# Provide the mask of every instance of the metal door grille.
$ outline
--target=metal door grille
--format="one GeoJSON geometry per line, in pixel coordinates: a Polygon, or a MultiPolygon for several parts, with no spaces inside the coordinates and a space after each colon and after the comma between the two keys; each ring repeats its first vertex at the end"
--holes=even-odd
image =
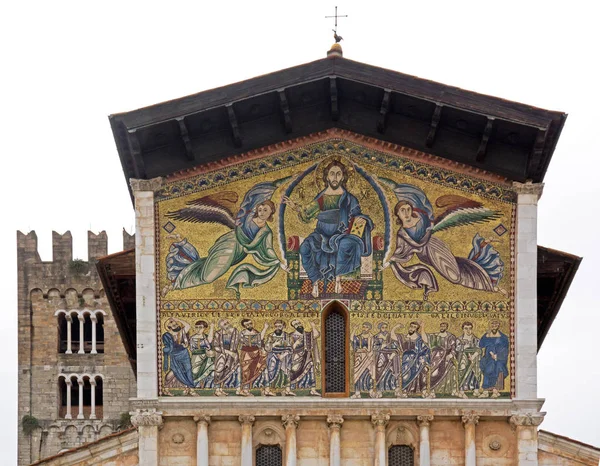
{"type": "Polygon", "coordinates": [[[393,445],[388,451],[388,466],[414,466],[414,451],[410,446],[406,445],[393,445]]]}
{"type": "Polygon", "coordinates": [[[256,466],[282,466],[282,454],[281,449],[279,445],[260,445],[256,450],[256,466]]]}
{"type": "Polygon", "coordinates": [[[346,389],[346,363],[345,358],[346,354],[345,341],[346,343],[345,326],[345,320],[343,315],[334,311],[327,314],[325,325],[325,340],[326,344],[325,351],[325,374],[326,378],[325,389],[326,393],[345,393],[346,389]]]}

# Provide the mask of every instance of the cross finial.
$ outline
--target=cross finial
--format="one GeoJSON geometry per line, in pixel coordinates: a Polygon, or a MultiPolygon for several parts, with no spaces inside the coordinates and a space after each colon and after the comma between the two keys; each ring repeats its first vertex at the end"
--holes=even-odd
{"type": "Polygon", "coordinates": [[[341,18],[348,17],[348,15],[338,15],[337,10],[337,6],[335,6],[335,12],[334,16],[328,16],[324,17],[327,19],[330,18],[334,18],[334,28],[333,30],[334,34],[334,38],[337,44],[338,43],[343,39],[343,38],[337,34],[337,24],[338,18],[341,18]]]}

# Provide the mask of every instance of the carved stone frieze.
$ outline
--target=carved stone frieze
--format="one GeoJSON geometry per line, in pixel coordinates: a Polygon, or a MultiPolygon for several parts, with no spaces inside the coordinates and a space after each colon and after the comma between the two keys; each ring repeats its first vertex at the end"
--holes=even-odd
{"type": "Polygon", "coordinates": [[[288,414],[290,415],[286,415],[282,416],[282,423],[285,428],[291,427],[296,428],[297,428],[300,419],[299,415],[288,414]]]}
{"type": "Polygon", "coordinates": [[[240,423],[245,424],[253,424],[255,421],[255,416],[251,415],[240,415],[238,419],[240,423]]]}
{"type": "Polygon", "coordinates": [[[530,181],[523,183],[517,182],[513,182],[513,187],[515,191],[519,194],[532,194],[537,195],[538,199],[542,196],[544,185],[544,183],[533,183],[530,181]]]}
{"type": "Polygon", "coordinates": [[[419,425],[420,426],[429,426],[432,421],[433,421],[434,417],[433,415],[419,415],[421,416],[417,416],[417,422],[419,425]]]}
{"type": "Polygon", "coordinates": [[[530,413],[519,415],[514,415],[509,418],[509,421],[514,431],[518,427],[528,426],[535,427],[539,426],[543,421],[543,415],[534,415],[530,413]]]}
{"type": "Polygon", "coordinates": [[[330,429],[339,429],[341,428],[344,421],[344,419],[342,415],[334,414],[332,415],[328,415],[327,420],[328,425],[330,429]]]}
{"type": "Polygon", "coordinates": [[[480,416],[472,413],[468,413],[470,414],[464,414],[462,417],[462,422],[464,426],[471,425],[477,425],[479,421],[480,416]]]}
{"type": "Polygon", "coordinates": [[[206,415],[200,415],[192,417],[197,424],[200,423],[204,423],[208,425],[210,424],[211,420],[210,416],[206,415]]]}
{"type": "Polygon", "coordinates": [[[158,190],[162,186],[163,182],[163,177],[157,177],[148,180],[140,179],[133,179],[135,178],[130,179],[130,185],[133,192],[142,191],[149,191],[154,192],[158,190]]]}
{"type": "Polygon", "coordinates": [[[131,424],[136,427],[143,426],[156,426],[161,427],[163,424],[163,420],[162,413],[153,408],[148,409],[137,409],[131,413],[131,424]]]}

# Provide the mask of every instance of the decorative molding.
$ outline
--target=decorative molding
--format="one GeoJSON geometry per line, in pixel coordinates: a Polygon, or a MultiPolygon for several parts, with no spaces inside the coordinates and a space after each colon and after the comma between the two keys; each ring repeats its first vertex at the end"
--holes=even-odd
{"type": "Polygon", "coordinates": [[[287,429],[289,427],[297,428],[300,419],[299,415],[290,414],[288,415],[283,415],[282,418],[282,422],[283,426],[287,429]]]}
{"type": "Polygon", "coordinates": [[[172,442],[175,444],[182,444],[185,440],[185,439],[184,435],[180,433],[177,433],[172,436],[172,442]]]}
{"type": "Polygon", "coordinates": [[[211,417],[207,415],[197,415],[199,416],[194,416],[193,419],[197,424],[200,423],[204,423],[208,425],[210,425],[211,419],[211,417]]]}
{"type": "Polygon", "coordinates": [[[509,418],[509,422],[514,431],[518,427],[536,427],[540,425],[543,421],[543,415],[534,415],[530,413],[519,415],[514,415],[509,418]]]}
{"type": "Polygon", "coordinates": [[[421,426],[429,426],[432,421],[433,421],[434,417],[433,415],[420,415],[418,416],[417,417],[417,423],[421,426]]]}
{"type": "Polygon", "coordinates": [[[131,178],[130,183],[131,188],[134,193],[137,192],[144,191],[149,192],[147,191],[155,192],[161,188],[163,184],[163,177],[156,177],[148,180],[131,178]]]}
{"type": "Polygon", "coordinates": [[[250,424],[252,425],[255,421],[255,416],[251,415],[239,415],[238,419],[241,424],[250,424]]]}
{"type": "Polygon", "coordinates": [[[472,413],[468,414],[464,414],[462,417],[462,422],[465,427],[468,425],[477,425],[479,421],[480,416],[472,413]]]}
{"type": "Polygon", "coordinates": [[[500,450],[502,446],[500,442],[497,440],[492,440],[489,444],[489,446],[490,450],[495,451],[496,451],[500,450]]]}
{"type": "Polygon", "coordinates": [[[534,183],[530,181],[524,182],[526,183],[515,182],[514,181],[512,185],[514,190],[517,194],[530,194],[537,195],[538,199],[542,196],[544,185],[544,183],[534,183]]]}
{"type": "Polygon", "coordinates": [[[336,414],[332,414],[334,415],[328,415],[327,419],[327,423],[330,429],[341,429],[344,419],[342,415],[336,414]]]}
{"type": "Polygon", "coordinates": [[[153,408],[148,409],[137,409],[131,413],[131,424],[136,427],[143,426],[156,426],[161,427],[163,424],[163,420],[162,413],[153,408]]]}
{"type": "Polygon", "coordinates": [[[379,413],[372,414],[371,417],[371,421],[374,427],[377,428],[385,428],[385,427],[388,423],[390,419],[390,415],[386,413],[382,412],[377,412],[379,413]]]}

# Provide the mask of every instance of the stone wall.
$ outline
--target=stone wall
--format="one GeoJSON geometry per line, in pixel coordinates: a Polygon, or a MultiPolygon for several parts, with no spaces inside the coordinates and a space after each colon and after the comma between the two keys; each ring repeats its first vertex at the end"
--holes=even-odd
{"type": "MultiPolygon", "coordinates": [[[[118,427],[121,413],[129,412],[129,398],[135,395],[135,378],[95,268],[95,260],[107,254],[107,236],[105,232],[94,234],[88,231],[88,262],[73,260],[71,232],[60,235],[53,231],[53,261],[42,262],[37,250],[37,236],[33,231],[26,235],[18,232],[17,237],[18,254],[19,394],[18,414],[20,424],[24,415],[33,415],[41,426],[31,435],[25,435],[19,423],[18,446],[18,464],[28,464],[41,458],[53,455],[65,448],[72,448],[114,432],[118,427]],[[104,354],[77,354],[79,341],[72,341],[73,354],[59,353],[58,310],[81,311],[85,309],[104,312],[104,354]],[[98,410],[98,419],[76,419],[79,410],[75,405],[72,409],[74,420],[61,419],[60,413],[59,374],[101,374],[103,378],[103,408],[98,410]]],[[[130,236],[124,231],[124,245],[131,244],[130,236]]],[[[76,320],[72,325],[80,325],[76,320]]]]}

